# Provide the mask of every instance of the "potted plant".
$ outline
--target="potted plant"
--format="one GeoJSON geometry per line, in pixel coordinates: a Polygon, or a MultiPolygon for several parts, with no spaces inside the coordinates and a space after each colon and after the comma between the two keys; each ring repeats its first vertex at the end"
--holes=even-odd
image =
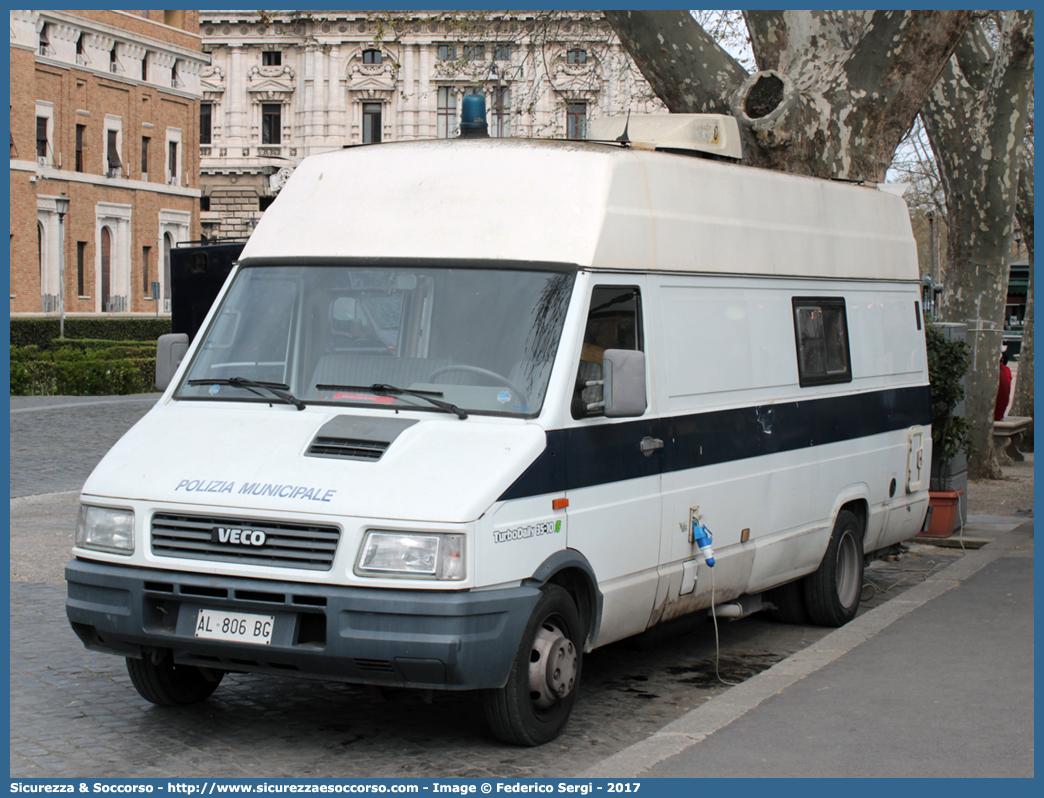
{"type": "MultiPolygon", "coordinates": [[[[933,453],[930,492],[930,512],[928,529],[921,533],[929,536],[946,537],[953,533],[961,513],[961,498],[967,483],[965,459],[969,449],[967,420],[956,413],[965,395],[963,380],[968,368],[968,344],[956,336],[947,336],[939,326],[928,323],[926,327],[926,341],[931,388],[933,453]],[[954,468],[959,461],[962,467],[954,468]]],[[[964,325],[945,325],[953,329],[964,325]]]]}

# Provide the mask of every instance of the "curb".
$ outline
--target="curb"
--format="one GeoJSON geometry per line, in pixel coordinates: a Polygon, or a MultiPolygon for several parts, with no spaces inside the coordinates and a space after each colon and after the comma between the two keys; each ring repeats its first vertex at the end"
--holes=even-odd
{"type": "Polygon", "coordinates": [[[67,498],[71,498],[80,494],[80,490],[68,491],[44,494],[40,494],[13,498],[9,501],[11,509],[24,506],[42,505],[67,498]]]}
{"type": "Polygon", "coordinates": [[[963,557],[945,568],[930,575],[924,582],[857,618],[808,647],[705,703],[662,728],[651,736],[611,756],[579,774],[576,778],[634,778],[659,763],[695,745],[749,712],[766,700],[827,665],[877,634],[900,618],[953,588],[990,563],[1004,556],[1021,541],[1012,532],[1033,521],[1029,519],[1019,519],[1017,524],[982,549],[971,550],[963,557]]]}
{"type": "Polygon", "coordinates": [[[44,405],[12,408],[8,411],[12,415],[26,413],[59,410],[69,410],[89,406],[149,402],[156,404],[163,395],[158,393],[150,393],[113,397],[107,397],[95,399],[85,399],[81,401],[70,401],[44,405]]]}

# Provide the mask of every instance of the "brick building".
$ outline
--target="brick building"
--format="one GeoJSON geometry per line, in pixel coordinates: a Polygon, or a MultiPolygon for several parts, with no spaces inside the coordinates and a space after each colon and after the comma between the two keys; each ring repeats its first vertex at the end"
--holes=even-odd
{"type": "Polygon", "coordinates": [[[57,315],[62,292],[67,315],[107,313],[162,313],[169,307],[166,255],[174,242],[199,238],[199,137],[200,69],[210,61],[201,48],[198,11],[11,11],[10,16],[11,112],[10,307],[11,315],[57,315]],[[152,296],[152,282],[159,282],[159,306],[152,296]]]}
{"type": "Polygon", "coordinates": [[[462,97],[476,92],[485,96],[490,136],[583,139],[587,119],[601,115],[665,111],[599,12],[481,11],[426,12],[334,11],[288,11],[270,12],[217,10],[199,12],[203,46],[213,62],[201,72],[203,99],[200,124],[201,180],[203,191],[202,233],[212,237],[246,237],[299,160],[309,155],[362,143],[456,136],[462,97]]]}

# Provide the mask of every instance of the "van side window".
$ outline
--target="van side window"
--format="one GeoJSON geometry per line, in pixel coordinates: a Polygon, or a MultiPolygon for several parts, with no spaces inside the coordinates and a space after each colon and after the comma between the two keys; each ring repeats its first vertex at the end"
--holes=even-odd
{"type": "Polygon", "coordinates": [[[606,349],[644,350],[644,343],[642,335],[640,290],[633,286],[597,286],[593,288],[572,405],[573,418],[580,418],[602,415],[602,409],[586,410],[587,404],[602,402],[602,386],[586,386],[587,381],[602,380],[602,358],[606,349]]]}
{"type": "Polygon", "coordinates": [[[799,383],[801,387],[834,383],[850,382],[852,378],[845,302],[843,298],[815,298],[795,297],[792,301],[793,305],[799,375],[799,383]]]}

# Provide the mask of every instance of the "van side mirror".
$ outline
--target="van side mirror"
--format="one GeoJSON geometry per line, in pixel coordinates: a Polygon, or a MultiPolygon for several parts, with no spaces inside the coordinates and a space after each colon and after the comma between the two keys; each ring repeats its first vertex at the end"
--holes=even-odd
{"type": "Polygon", "coordinates": [[[606,349],[603,356],[604,383],[603,387],[604,413],[605,417],[637,417],[643,415],[647,407],[645,363],[644,352],[632,350],[606,349]]]}
{"type": "Polygon", "coordinates": [[[184,333],[173,333],[160,336],[157,343],[156,369],[155,386],[160,391],[165,391],[171,381],[187,351],[189,342],[188,335],[184,333]]]}

